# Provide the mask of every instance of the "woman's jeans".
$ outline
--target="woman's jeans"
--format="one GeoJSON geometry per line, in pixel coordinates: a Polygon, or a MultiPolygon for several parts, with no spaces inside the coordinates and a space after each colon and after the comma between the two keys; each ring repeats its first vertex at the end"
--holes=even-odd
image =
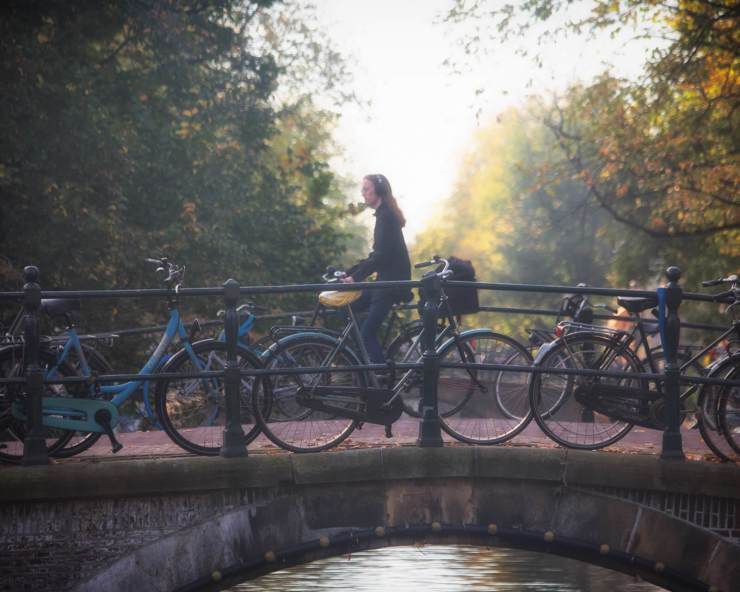
{"type": "Polygon", "coordinates": [[[360,333],[371,363],[385,363],[383,351],[377,336],[379,329],[393,306],[395,298],[391,291],[385,290],[369,290],[365,289],[360,298],[351,305],[352,310],[355,315],[367,311],[367,316],[360,326],[360,333]]]}

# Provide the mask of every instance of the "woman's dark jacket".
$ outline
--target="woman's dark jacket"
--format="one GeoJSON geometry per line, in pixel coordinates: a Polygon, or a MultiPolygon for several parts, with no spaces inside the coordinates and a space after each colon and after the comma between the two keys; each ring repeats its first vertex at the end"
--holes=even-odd
{"type": "MultiPolygon", "coordinates": [[[[374,233],[373,249],[369,256],[350,268],[347,272],[356,281],[362,281],[372,273],[377,272],[377,281],[385,281],[410,280],[411,276],[410,260],[400,224],[393,211],[383,202],[376,210],[374,214],[376,218],[374,233]]],[[[379,298],[384,294],[390,294],[395,302],[408,302],[412,297],[411,291],[405,287],[391,290],[373,290],[373,299],[379,298]]]]}

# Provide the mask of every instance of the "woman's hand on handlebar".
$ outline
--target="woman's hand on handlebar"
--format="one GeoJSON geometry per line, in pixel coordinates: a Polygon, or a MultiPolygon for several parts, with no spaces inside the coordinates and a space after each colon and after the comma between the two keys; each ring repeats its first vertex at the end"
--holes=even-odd
{"type": "Polygon", "coordinates": [[[325,282],[329,283],[344,282],[347,275],[344,271],[336,270],[334,267],[330,266],[326,268],[326,272],[322,276],[322,278],[325,282]]]}

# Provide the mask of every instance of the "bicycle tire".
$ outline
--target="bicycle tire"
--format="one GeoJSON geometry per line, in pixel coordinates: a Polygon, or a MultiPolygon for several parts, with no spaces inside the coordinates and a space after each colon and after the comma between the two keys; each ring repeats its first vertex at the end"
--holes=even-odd
{"type": "MultiPolygon", "coordinates": [[[[529,371],[486,370],[442,367],[440,371],[438,387],[438,401],[441,427],[448,434],[459,441],[475,444],[491,445],[507,441],[522,431],[532,419],[531,410],[519,417],[512,418],[501,412],[495,396],[496,385],[503,390],[507,390],[506,396],[512,401],[519,396],[526,404],[529,384],[529,371]]],[[[510,337],[490,331],[475,330],[464,333],[441,347],[440,362],[461,363],[531,365],[532,357],[525,347],[510,337]]]]}
{"type": "MultiPolygon", "coordinates": [[[[736,455],[740,455],[740,387],[728,385],[724,385],[720,397],[718,411],[718,419],[720,427],[725,438],[736,455]]],[[[740,365],[736,365],[734,369],[729,375],[725,377],[728,380],[736,380],[740,379],[740,365]]]]}
{"type": "MultiPolygon", "coordinates": [[[[272,404],[265,405],[257,393],[253,398],[253,410],[263,433],[275,445],[286,450],[299,453],[322,451],[336,446],[350,436],[359,421],[312,409],[297,400],[298,389],[316,384],[323,386],[365,386],[364,374],[341,370],[349,366],[360,364],[357,358],[347,347],[341,347],[331,362],[338,370],[321,374],[273,374],[272,387],[267,395],[273,398],[272,404]]],[[[337,340],[325,335],[308,333],[303,335],[290,336],[278,341],[271,350],[266,366],[271,369],[310,367],[319,367],[327,363],[327,358],[337,345],[337,340]]],[[[349,409],[356,406],[355,401],[348,401],[349,409]]]]}
{"type": "MultiPolygon", "coordinates": [[[[25,397],[22,385],[0,384],[0,460],[12,463],[19,463],[23,457],[24,440],[27,433],[25,424],[12,416],[11,407],[12,400],[16,397],[25,397]]],[[[4,379],[23,375],[25,367],[23,346],[17,345],[0,349],[0,374],[4,379]]],[[[56,428],[44,428],[47,452],[50,456],[66,444],[73,435],[73,431],[56,428]]],[[[81,385],[69,384],[65,385],[55,384],[45,384],[45,396],[75,396],[81,385]]],[[[39,366],[46,370],[56,364],[57,357],[54,351],[43,349],[39,351],[39,366]]],[[[78,376],[70,365],[64,363],[58,366],[58,370],[62,377],[78,376]]]]}
{"type": "MultiPolygon", "coordinates": [[[[159,421],[170,439],[186,451],[205,456],[215,456],[220,453],[226,419],[224,378],[174,378],[157,381],[155,401],[159,421]]],[[[223,342],[209,339],[191,344],[197,363],[186,349],[180,349],[159,371],[163,373],[194,373],[208,371],[220,371],[225,368],[227,357],[227,345],[223,342]]],[[[246,445],[254,440],[261,430],[252,412],[251,399],[255,391],[269,390],[269,382],[264,376],[242,376],[240,380],[240,417],[246,445]]],[[[250,351],[238,345],[236,352],[239,369],[263,369],[263,363],[250,351]]]]}
{"type": "MultiPolygon", "coordinates": [[[[740,456],[734,450],[730,443],[725,437],[719,416],[719,408],[723,388],[719,385],[704,384],[700,391],[697,404],[698,414],[698,426],[702,439],[707,446],[717,457],[723,461],[735,462],[740,461],[740,456]]],[[[707,376],[711,378],[725,378],[732,373],[740,362],[740,355],[736,355],[722,359],[710,367],[707,376]]]]}
{"type": "MultiPolygon", "coordinates": [[[[562,447],[581,449],[596,449],[608,446],[623,438],[633,427],[632,423],[597,412],[584,406],[576,400],[575,393],[578,386],[586,386],[598,381],[603,384],[640,387],[647,390],[649,383],[640,379],[636,385],[629,379],[603,377],[597,378],[579,375],[543,374],[534,374],[529,390],[530,404],[535,421],[545,434],[562,447]],[[562,388],[569,376],[575,388],[562,388]]],[[[538,361],[538,366],[548,368],[594,369],[642,372],[643,368],[639,360],[629,348],[621,346],[610,339],[601,335],[584,332],[578,332],[563,338],[538,361]]]]}

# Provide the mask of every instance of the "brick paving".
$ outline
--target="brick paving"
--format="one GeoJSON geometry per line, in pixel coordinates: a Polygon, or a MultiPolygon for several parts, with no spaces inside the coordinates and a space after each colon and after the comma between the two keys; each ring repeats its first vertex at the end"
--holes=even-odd
{"type": "MultiPolygon", "coordinates": [[[[188,454],[171,441],[163,431],[121,433],[117,436],[125,448],[113,456],[108,439],[104,435],[90,450],[70,459],[54,460],[55,463],[112,461],[125,458],[166,457],[188,456],[188,454]]],[[[405,446],[415,445],[419,432],[419,420],[404,416],[393,425],[393,438],[386,438],[383,426],[365,425],[351,434],[350,438],[332,450],[344,450],[352,448],[363,448],[405,446]]],[[[605,449],[592,452],[596,454],[648,454],[659,455],[661,451],[662,432],[647,429],[636,426],[619,442],[605,449]]],[[[716,458],[702,441],[698,429],[682,430],[684,452],[689,460],[718,462],[716,458]]],[[[508,447],[524,447],[557,448],[556,444],[547,438],[533,421],[523,432],[511,440],[497,446],[508,447]]],[[[277,453],[290,454],[276,447],[265,436],[260,436],[248,446],[249,453],[273,454],[277,453]]],[[[468,446],[443,433],[444,446],[468,446]]],[[[222,428],[218,428],[213,437],[219,437],[222,428]]]]}

